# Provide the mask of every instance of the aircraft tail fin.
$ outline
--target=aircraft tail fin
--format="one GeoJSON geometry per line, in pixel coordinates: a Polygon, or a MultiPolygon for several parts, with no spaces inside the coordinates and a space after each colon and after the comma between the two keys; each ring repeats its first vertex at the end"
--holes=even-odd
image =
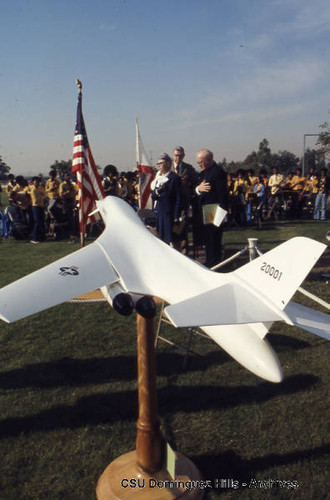
{"type": "Polygon", "coordinates": [[[276,305],[279,309],[283,310],[297,289],[301,284],[317,261],[327,246],[307,237],[295,237],[282,244],[238,269],[233,273],[253,290],[267,297],[268,301],[276,305]]]}
{"type": "MultiPolygon", "coordinates": [[[[285,308],[292,296],[295,292],[327,246],[306,237],[296,237],[282,244],[232,273],[232,280],[226,284],[169,306],[165,308],[166,315],[176,327],[203,326],[209,326],[223,324],[238,324],[269,323],[275,321],[284,321],[292,326],[294,322],[285,308]]],[[[289,308],[293,315],[296,312],[289,308]]]]}

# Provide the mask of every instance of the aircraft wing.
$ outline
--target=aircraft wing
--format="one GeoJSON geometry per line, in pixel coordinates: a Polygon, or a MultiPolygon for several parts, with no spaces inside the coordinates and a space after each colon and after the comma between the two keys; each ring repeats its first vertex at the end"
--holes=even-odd
{"type": "Polygon", "coordinates": [[[172,323],[177,327],[208,326],[236,324],[246,324],[277,321],[287,321],[287,315],[277,308],[264,302],[251,291],[237,283],[233,282],[195,296],[184,301],[179,302],[165,308],[165,312],[172,323]]]}
{"type": "Polygon", "coordinates": [[[17,320],[58,304],[104,285],[117,282],[120,278],[99,244],[95,242],[52,263],[47,266],[0,289],[0,318],[8,322],[17,320]]]}
{"type": "Polygon", "coordinates": [[[310,332],[320,336],[330,341],[330,315],[321,312],[299,304],[291,301],[288,304],[285,309],[285,311],[295,325],[310,332]]]}

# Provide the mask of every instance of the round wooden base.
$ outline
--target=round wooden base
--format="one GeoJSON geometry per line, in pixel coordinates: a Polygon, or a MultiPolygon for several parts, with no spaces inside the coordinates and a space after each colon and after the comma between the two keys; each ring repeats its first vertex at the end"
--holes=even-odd
{"type": "Polygon", "coordinates": [[[155,473],[151,474],[144,471],[138,467],[137,462],[136,451],[132,451],[119,457],[109,464],[100,477],[96,489],[96,495],[98,500],[129,500],[134,498],[134,500],[152,500],[189,499],[200,500],[204,497],[203,481],[200,473],[194,464],[187,458],[183,455],[177,452],[175,454],[176,460],[175,464],[176,476],[175,480],[171,479],[166,469],[162,469],[155,473]]]}

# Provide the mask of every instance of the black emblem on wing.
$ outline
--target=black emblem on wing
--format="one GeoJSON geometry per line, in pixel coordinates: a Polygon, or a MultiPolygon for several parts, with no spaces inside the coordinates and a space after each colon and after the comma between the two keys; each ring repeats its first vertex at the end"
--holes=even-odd
{"type": "Polygon", "coordinates": [[[63,276],[72,275],[70,276],[75,276],[79,275],[78,268],[79,270],[79,268],[75,266],[71,266],[69,267],[61,267],[60,270],[59,275],[63,276]]]}

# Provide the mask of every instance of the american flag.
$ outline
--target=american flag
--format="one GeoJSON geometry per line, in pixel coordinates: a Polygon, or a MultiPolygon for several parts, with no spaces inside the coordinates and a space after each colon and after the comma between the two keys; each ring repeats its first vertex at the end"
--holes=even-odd
{"type": "Polygon", "coordinates": [[[82,245],[86,227],[88,216],[95,208],[95,201],[101,199],[105,196],[101,182],[90,148],[85,127],[82,111],[82,95],[81,86],[79,88],[77,111],[77,116],[74,140],[72,166],[72,172],[76,174],[79,191],[79,213],[80,233],[82,245]]]}

